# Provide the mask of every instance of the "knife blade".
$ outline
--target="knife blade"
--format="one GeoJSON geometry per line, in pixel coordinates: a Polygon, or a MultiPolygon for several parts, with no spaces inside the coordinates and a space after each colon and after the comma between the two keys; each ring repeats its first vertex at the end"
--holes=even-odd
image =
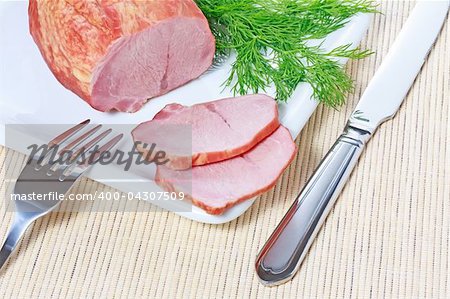
{"type": "Polygon", "coordinates": [[[265,285],[271,286],[283,283],[291,279],[298,270],[306,254],[326,217],[331,209],[358,159],[365,145],[379,126],[385,121],[392,118],[400,106],[434,44],[449,10],[450,0],[443,1],[421,1],[417,3],[385,59],[368,86],[347,123],[344,131],[324,158],[277,227],[261,250],[256,260],[256,272],[261,282],[265,285]]]}
{"type": "Polygon", "coordinates": [[[426,59],[436,40],[443,24],[449,9],[450,1],[435,0],[433,1],[422,1],[418,2],[410,16],[407,20],[383,62],[370,82],[355,109],[350,119],[350,123],[354,126],[368,131],[373,133],[381,123],[393,117],[401,104],[426,59]]]}

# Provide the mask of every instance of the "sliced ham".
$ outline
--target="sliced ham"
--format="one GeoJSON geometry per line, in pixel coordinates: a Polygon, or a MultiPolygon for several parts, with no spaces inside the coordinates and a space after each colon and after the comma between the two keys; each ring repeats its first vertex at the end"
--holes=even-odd
{"type": "Polygon", "coordinates": [[[211,65],[215,49],[215,42],[206,19],[193,0],[106,0],[98,1],[64,0],[29,0],[29,17],[30,31],[46,62],[58,80],[67,88],[75,93],[96,109],[102,111],[114,110],[132,112],[139,110],[148,99],[164,94],[186,83],[202,74],[211,65]]]}
{"type": "Polygon", "coordinates": [[[221,214],[227,209],[245,200],[253,197],[266,191],[275,185],[276,181],[295,156],[297,149],[288,130],[281,125],[274,133],[265,139],[248,152],[240,156],[221,162],[195,167],[189,170],[179,171],[173,170],[165,166],[158,166],[155,180],[164,190],[185,193],[185,198],[190,199],[195,205],[200,207],[210,214],[221,214]]]}
{"type": "Polygon", "coordinates": [[[141,144],[155,144],[160,149],[166,152],[170,161],[166,166],[178,170],[225,160],[245,153],[276,130],[279,126],[277,105],[274,99],[265,95],[249,95],[240,97],[224,99],[195,105],[188,107],[177,104],[170,104],[163,109],[150,121],[141,124],[132,131],[133,138],[137,144],[137,149],[147,156],[147,151],[141,144]],[[182,125],[192,134],[187,137],[182,135],[182,125]],[[184,154],[180,149],[184,142],[184,154]],[[175,126],[181,126],[178,130],[175,126]]]}

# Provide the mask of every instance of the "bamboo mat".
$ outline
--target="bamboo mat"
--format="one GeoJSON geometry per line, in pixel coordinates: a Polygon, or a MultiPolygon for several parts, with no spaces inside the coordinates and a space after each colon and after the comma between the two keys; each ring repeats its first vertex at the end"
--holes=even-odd
{"type": "MultiPolygon", "coordinates": [[[[224,225],[208,225],[194,222],[164,211],[145,213],[89,212],[92,207],[89,202],[80,213],[54,213],[38,221],[24,239],[18,251],[9,262],[7,269],[0,273],[0,298],[120,298],[266,298],[450,298],[450,59],[450,28],[448,20],[441,36],[396,118],[382,127],[371,141],[294,281],[274,288],[260,286],[254,271],[255,256],[290,205],[295,196],[341,131],[349,114],[383,58],[414,4],[410,1],[382,1],[380,8],[383,13],[375,17],[363,46],[374,50],[378,53],[367,59],[349,64],[347,70],[356,81],[356,92],[340,112],[320,106],[298,139],[299,155],[274,189],[264,195],[239,219],[224,225]]],[[[74,192],[87,193],[112,189],[84,178],[75,188],[74,192]]],[[[0,200],[0,239],[5,236],[12,214],[5,212],[5,202],[0,200]]],[[[14,162],[1,165],[2,169],[21,166],[25,159],[16,153],[14,162]]],[[[1,156],[5,157],[6,149],[0,149],[1,156]]]]}

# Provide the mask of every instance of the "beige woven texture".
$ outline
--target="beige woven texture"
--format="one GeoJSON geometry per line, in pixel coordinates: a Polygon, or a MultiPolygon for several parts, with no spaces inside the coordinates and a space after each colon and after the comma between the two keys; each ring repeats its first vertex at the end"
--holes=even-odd
{"type": "MultiPolygon", "coordinates": [[[[143,213],[90,212],[92,203],[83,203],[85,212],[54,213],[36,222],[0,276],[0,298],[128,297],[133,298],[340,298],[450,298],[450,81],[450,28],[448,20],[434,49],[396,118],[382,127],[370,142],[300,270],[293,280],[279,287],[267,288],[259,283],[254,271],[254,261],[256,255],[318,163],[340,133],[352,109],[388,50],[413,6],[414,2],[384,1],[380,7],[383,14],[376,15],[362,47],[374,49],[377,54],[367,59],[349,64],[347,70],[356,81],[356,90],[346,106],[339,111],[320,106],[298,139],[299,155],[274,189],[261,196],[245,214],[233,222],[222,225],[208,225],[194,222],[164,211],[143,213]]],[[[83,178],[73,192],[92,193],[96,190],[109,191],[113,189],[83,178]]],[[[13,215],[5,210],[5,202],[0,200],[0,238],[4,238],[13,215]]],[[[16,160],[1,164],[1,168],[20,167],[24,162],[23,156],[16,154],[16,160]]],[[[6,150],[1,149],[0,153],[4,158],[6,150]]]]}

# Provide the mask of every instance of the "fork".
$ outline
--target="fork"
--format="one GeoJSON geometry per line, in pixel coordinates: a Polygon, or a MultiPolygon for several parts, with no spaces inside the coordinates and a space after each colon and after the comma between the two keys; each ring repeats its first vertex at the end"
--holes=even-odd
{"type": "Polygon", "coordinates": [[[0,270],[4,265],[17,246],[28,227],[37,219],[47,214],[56,208],[61,203],[60,199],[29,200],[29,195],[50,194],[65,194],[90,166],[98,161],[104,153],[113,148],[122,138],[123,134],[115,136],[96,150],[89,153],[89,150],[98,145],[112,130],[108,129],[99,134],[95,134],[101,128],[101,124],[76,137],[77,133],[90,123],[89,118],[52,139],[47,145],[47,151],[42,151],[41,156],[37,153],[31,154],[26,165],[20,174],[15,184],[12,196],[19,196],[14,198],[15,210],[14,220],[0,251],[0,270]],[[65,154],[67,155],[67,162],[63,164],[52,161],[52,156],[61,157],[65,154]],[[58,147],[68,142],[68,144],[61,150],[56,153],[58,147]],[[88,141],[89,137],[93,137],[88,141]]]}

